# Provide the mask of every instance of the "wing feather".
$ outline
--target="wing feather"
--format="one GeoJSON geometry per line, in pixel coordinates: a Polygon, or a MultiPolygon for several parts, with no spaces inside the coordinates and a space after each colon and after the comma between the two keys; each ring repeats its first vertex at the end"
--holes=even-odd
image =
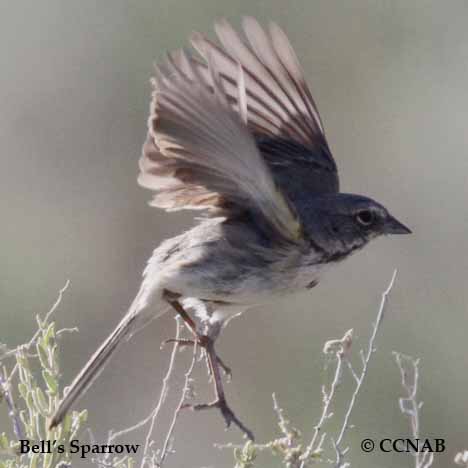
{"type": "MultiPolygon", "coordinates": [[[[224,18],[215,24],[215,30],[222,48],[198,33],[192,35],[192,45],[206,61],[206,53],[212,54],[223,81],[232,106],[237,109],[238,105],[235,93],[236,83],[236,66],[239,62],[244,69],[247,99],[249,110],[248,114],[249,126],[254,133],[262,136],[279,138],[283,140],[290,139],[309,149],[309,154],[312,159],[315,152],[320,152],[324,156],[322,160],[327,162],[326,170],[334,172],[336,180],[334,186],[339,186],[336,167],[325,136],[323,125],[317,107],[306,82],[301,65],[285,33],[277,24],[271,22],[266,32],[252,17],[245,17],[242,23],[245,36],[245,41],[224,18]]],[[[206,64],[193,57],[189,57],[195,66],[206,81],[206,64]]]]}
{"type": "Polygon", "coordinates": [[[300,225],[290,205],[276,185],[265,161],[258,150],[255,140],[244,122],[247,118],[247,102],[245,97],[244,74],[242,68],[237,68],[237,98],[240,105],[239,113],[233,110],[214,59],[207,53],[207,73],[201,76],[200,71],[183,51],[170,56],[166,64],[158,69],[154,83],[154,90],[149,121],[149,132],[140,163],[139,183],[155,192],[152,204],[166,209],[207,208],[228,212],[249,211],[259,217],[282,238],[291,241],[298,241],[301,233],[300,225]]]}
{"type": "Polygon", "coordinates": [[[168,210],[191,209],[207,209],[213,213],[233,216],[244,211],[251,212],[284,238],[297,240],[301,234],[300,224],[291,205],[297,197],[340,190],[337,169],[326,139],[322,122],[299,61],[285,33],[273,22],[264,30],[254,18],[243,18],[243,37],[224,18],[214,25],[220,46],[198,33],[192,34],[191,43],[199,57],[184,49],[170,52],[165,63],[158,66],[153,83],[154,89],[148,133],[140,163],[140,184],[154,191],[153,205],[168,210]]]}

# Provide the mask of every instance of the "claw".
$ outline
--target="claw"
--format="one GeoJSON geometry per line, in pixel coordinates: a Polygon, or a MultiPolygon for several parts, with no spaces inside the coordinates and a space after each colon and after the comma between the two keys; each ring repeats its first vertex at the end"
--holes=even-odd
{"type": "Polygon", "coordinates": [[[240,421],[224,399],[218,399],[210,403],[200,404],[186,404],[181,408],[190,409],[193,411],[199,411],[209,409],[219,409],[222,415],[226,425],[226,428],[228,428],[233,424],[239,428],[249,440],[253,441],[255,440],[253,432],[249,429],[240,421]]]}
{"type": "Polygon", "coordinates": [[[171,338],[173,339],[168,339],[164,340],[161,344],[160,349],[162,349],[168,344],[174,343],[178,343],[179,347],[192,346],[194,346],[195,342],[194,340],[186,339],[179,339],[171,338]]]}

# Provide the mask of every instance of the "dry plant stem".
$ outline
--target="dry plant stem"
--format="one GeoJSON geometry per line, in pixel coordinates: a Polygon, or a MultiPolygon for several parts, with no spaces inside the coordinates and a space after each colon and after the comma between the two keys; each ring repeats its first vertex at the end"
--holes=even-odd
{"type": "Polygon", "coordinates": [[[190,382],[191,378],[196,362],[198,348],[198,344],[195,340],[193,347],[193,354],[191,362],[189,367],[185,375],[184,386],[178,406],[174,412],[170,427],[166,436],[158,465],[159,468],[162,468],[165,460],[169,453],[170,445],[172,436],[180,413],[186,400],[188,397],[191,390],[190,382]]]}
{"type": "MultiPolygon", "coordinates": [[[[169,389],[169,381],[174,369],[175,361],[178,349],[179,348],[178,341],[175,341],[171,352],[169,364],[163,382],[157,403],[148,416],[134,425],[117,432],[109,434],[108,441],[110,445],[113,441],[150,423],[150,425],[146,436],[144,449],[140,468],[144,467],[147,461],[151,459],[148,455],[152,435],[158,416],[167,396],[169,389]]],[[[178,340],[180,337],[181,328],[179,319],[176,316],[176,339],[178,340]]]]}
{"type": "MultiPolygon", "coordinates": [[[[148,415],[143,419],[131,426],[123,429],[117,432],[110,432],[107,440],[107,444],[111,445],[115,440],[129,433],[136,431],[151,422],[151,423],[146,436],[144,450],[140,468],[143,468],[148,461],[150,467],[154,467],[155,465],[151,457],[147,455],[151,442],[151,438],[158,416],[167,396],[169,389],[169,381],[174,369],[175,361],[180,342],[184,340],[180,340],[181,327],[179,318],[175,316],[176,322],[176,338],[172,341],[173,345],[169,362],[168,368],[165,375],[157,403],[148,415]]],[[[99,463],[106,463],[110,456],[111,455],[106,455],[99,463]]]]}
{"type": "MultiPolygon", "coordinates": [[[[178,344],[179,343],[175,342],[173,348],[171,355],[169,367],[167,372],[163,380],[163,384],[158,402],[152,413],[151,418],[150,426],[148,430],[146,438],[145,443],[141,468],[143,468],[150,444],[151,438],[158,415],[165,400],[167,396],[169,388],[169,380],[173,370],[176,356],[178,348],[178,344]]],[[[176,339],[180,338],[180,329],[181,329],[179,320],[176,317],[176,339]]]]}
{"type": "MultiPolygon", "coordinates": [[[[144,426],[156,416],[157,417],[167,395],[168,386],[168,382],[173,371],[176,355],[178,348],[178,342],[174,342],[174,343],[168,368],[165,376],[163,380],[163,385],[156,405],[146,418],[145,418],[134,425],[121,430],[120,431],[111,433],[108,438],[108,443],[110,444],[117,439],[144,426]]],[[[176,336],[180,336],[180,324],[176,317],[176,336]]],[[[144,453],[146,453],[146,444],[145,449],[144,453]]]]}
{"type": "MultiPolygon", "coordinates": [[[[14,432],[18,440],[24,439],[25,437],[22,430],[22,424],[19,419],[15,404],[10,392],[10,388],[12,380],[18,370],[18,364],[15,365],[8,376],[5,370],[0,371],[0,390],[3,394],[7,403],[9,415],[12,421],[14,432]]],[[[10,350],[0,356],[0,362],[9,357],[15,356],[20,348],[28,351],[37,341],[41,333],[41,329],[40,326],[29,341],[25,344],[10,350]]],[[[69,285],[70,281],[68,279],[59,291],[58,297],[53,305],[45,315],[43,322],[47,322],[53,313],[56,311],[62,300],[63,296],[69,285]]]]}
{"type": "MultiPolygon", "coordinates": [[[[420,434],[419,411],[422,406],[422,402],[418,402],[417,397],[419,374],[419,359],[415,359],[409,356],[394,351],[395,359],[401,375],[401,384],[406,393],[405,397],[399,399],[399,403],[401,412],[410,418],[412,435],[413,439],[419,439],[420,434]]],[[[417,451],[413,454],[415,461],[415,468],[428,468],[433,465],[434,457],[434,453],[426,451],[419,452],[417,451]]]]}
{"type": "Polygon", "coordinates": [[[333,379],[329,391],[326,391],[325,386],[322,388],[323,398],[323,408],[318,422],[315,426],[312,438],[304,454],[303,460],[299,468],[304,468],[306,462],[312,453],[320,450],[326,435],[327,434],[322,434],[321,438],[317,439],[325,422],[331,415],[329,411],[330,405],[333,399],[341,378],[344,360],[341,353],[337,353],[337,363],[333,379]],[[318,440],[318,444],[316,444],[318,440]]]}
{"type": "MultiPolygon", "coordinates": [[[[292,427],[289,421],[284,415],[284,410],[279,405],[275,393],[272,394],[274,410],[277,416],[279,428],[284,437],[273,442],[273,444],[277,444],[283,448],[282,458],[287,468],[300,468],[301,463],[300,434],[294,427],[292,427]]],[[[262,446],[265,448],[270,444],[262,446]]]]}
{"type": "Polygon", "coordinates": [[[367,374],[368,366],[371,356],[375,350],[374,345],[377,334],[385,313],[388,297],[393,287],[396,278],[397,270],[395,270],[390,281],[389,285],[382,295],[381,303],[369,342],[367,352],[361,354],[363,358],[363,365],[361,373],[358,377],[355,389],[351,397],[344,419],[342,426],[337,438],[332,440],[333,445],[336,455],[334,467],[336,468],[340,468],[344,466],[343,458],[348,449],[340,448],[349,425],[350,417],[363,382],[367,374]]]}
{"type": "MultiPolygon", "coordinates": [[[[15,356],[19,348],[23,349],[28,350],[35,344],[41,333],[40,326],[32,337],[29,342],[16,348],[9,351],[0,356],[0,362],[4,359],[13,356],[15,356]]],[[[42,322],[47,322],[51,316],[56,310],[60,304],[62,300],[62,298],[70,283],[68,279],[64,286],[60,290],[57,298],[51,309],[47,312],[42,322]]],[[[8,385],[14,376],[18,369],[17,363],[14,367],[7,380],[8,385]]],[[[71,330],[76,330],[75,328],[71,330]]]]}
{"type": "Polygon", "coordinates": [[[7,374],[4,368],[3,373],[0,369],[0,396],[3,396],[7,404],[8,408],[8,413],[10,418],[12,422],[14,433],[17,439],[20,440],[24,439],[24,435],[22,429],[22,425],[20,420],[18,414],[12,395],[10,391],[10,386],[6,377],[7,374]]]}
{"type": "Polygon", "coordinates": [[[283,410],[279,405],[275,393],[273,393],[272,396],[274,410],[277,416],[279,426],[283,434],[287,436],[288,434],[287,428],[289,423],[288,422],[284,416],[283,410]]]}
{"type": "MultiPolygon", "coordinates": [[[[150,428],[146,441],[149,446],[148,438],[151,434],[154,428],[154,424],[167,395],[168,391],[168,383],[173,371],[176,356],[179,345],[178,346],[178,341],[176,341],[171,352],[171,355],[168,368],[166,372],[160,394],[156,405],[149,414],[148,416],[134,425],[119,431],[111,433],[108,438],[108,443],[110,444],[117,439],[144,426],[149,422],[152,421],[152,425],[150,428]]],[[[176,338],[180,337],[180,324],[178,319],[176,316],[176,338]]],[[[147,450],[147,445],[145,444],[144,456],[147,450]]]]}

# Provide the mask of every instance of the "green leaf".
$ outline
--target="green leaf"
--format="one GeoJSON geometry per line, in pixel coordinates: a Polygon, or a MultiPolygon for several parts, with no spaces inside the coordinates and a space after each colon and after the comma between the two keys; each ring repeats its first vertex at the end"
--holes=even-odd
{"type": "Polygon", "coordinates": [[[33,438],[33,436],[34,432],[30,421],[28,420],[26,411],[22,410],[24,411],[20,411],[19,416],[20,414],[20,418],[24,426],[26,431],[29,438],[33,438]]]}
{"type": "Polygon", "coordinates": [[[72,423],[72,416],[71,414],[67,414],[64,419],[64,420],[62,424],[64,436],[66,437],[69,433],[71,429],[72,423]]]}
{"type": "Polygon", "coordinates": [[[78,415],[80,425],[82,425],[87,421],[88,417],[88,411],[85,409],[86,410],[82,410],[78,415]]]}
{"type": "Polygon", "coordinates": [[[44,456],[44,462],[43,464],[44,468],[52,468],[54,453],[46,453],[44,456]]]}
{"type": "Polygon", "coordinates": [[[47,348],[44,348],[41,343],[37,343],[36,347],[38,354],[40,363],[43,369],[50,369],[48,351],[47,353],[47,348]]]}
{"type": "Polygon", "coordinates": [[[34,403],[33,391],[28,391],[27,397],[25,401],[27,407],[30,412],[33,411],[34,411],[35,404],[34,403]]]}
{"type": "Polygon", "coordinates": [[[40,454],[32,454],[31,458],[30,459],[30,463],[29,468],[36,468],[38,467],[39,455],[40,454]]]}
{"type": "Polygon", "coordinates": [[[59,371],[58,350],[57,344],[54,344],[50,349],[49,347],[50,353],[50,359],[49,359],[52,372],[57,375],[58,375],[59,371]]]}
{"type": "Polygon", "coordinates": [[[21,396],[23,400],[27,400],[28,389],[26,385],[24,383],[20,382],[18,385],[18,389],[21,396]]]}
{"type": "Polygon", "coordinates": [[[53,322],[48,325],[47,329],[44,333],[42,340],[42,341],[46,348],[47,347],[49,346],[50,340],[51,338],[55,338],[55,323],[53,322]]]}
{"type": "Polygon", "coordinates": [[[47,386],[49,393],[53,396],[57,394],[58,390],[58,383],[56,379],[52,374],[51,372],[45,369],[42,372],[42,374],[43,378],[47,386]]]}
{"type": "Polygon", "coordinates": [[[33,391],[33,398],[35,405],[37,409],[41,414],[42,416],[47,417],[49,413],[49,406],[45,396],[41,388],[37,387],[35,391],[34,393],[33,391]]]}
{"type": "Polygon", "coordinates": [[[37,411],[34,415],[34,425],[38,440],[44,440],[45,438],[42,433],[41,429],[41,419],[42,421],[41,414],[38,412],[37,411]]]}
{"type": "Polygon", "coordinates": [[[5,450],[9,448],[9,441],[5,433],[1,433],[0,436],[0,449],[1,449],[5,450]]]}
{"type": "Polygon", "coordinates": [[[29,370],[29,363],[27,358],[22,351],[18,351],[18,352],[16,355],[16,360],[19,366],[24,369],[27,370],[29,370]]]}

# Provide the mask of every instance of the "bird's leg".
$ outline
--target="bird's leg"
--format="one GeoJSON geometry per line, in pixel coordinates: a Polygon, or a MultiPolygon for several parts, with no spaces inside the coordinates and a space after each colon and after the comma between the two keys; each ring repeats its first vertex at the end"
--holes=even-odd
{"type": "MultiPolygon", "coordinates": [[[[192,332],[196,338],[197,344],[203,348],[206,354],[210,372],[213,378],[215,394],[216,398],[213,402],[205,404],[189,405],[184,405],[184,408],[189,408],[196,411],[213,408],[218,408],[223,416],[227,428],[232,424],[236,425],[250,440],[254,440],[253,434],[237,417],[228,405],[225,396],[220,369],[222,369],[227,375],[231,374],[230,370],[217,355],[214,346],[214,339],[210,336],[198,333],[196,324],[182,306],[178,300],[173,297],[167,298],[169,303],[182,318],[187,326],[192,332]]],[[[189,340],[182,340],[181,345],[193,345],[195,341],[189,340]]],[[[170,341],[174,342],[174,340],[166,340],[170,341]]]]}
{"type": "MultiPolygon", "coordinates": [[[[200,342],[200,340],[197,336],[197,340],[189,339],[179,339],[173,338],[164,340],[161,345],[161,348],[168,344],[173,343],[177,343],[181,348],[188,346],[193,347],[197,343],[204,348],[204,346],[200,342]]],[[[228,379],[228,382],[230,382],[232,378],[232,370],[217,354],[216,358],[219,365],[228,379]]],[[[211,373],[211,368],[210,371],[211,373]]]]}
{"type": "Polygon", "coordinates": [[[175,310],[181,317],[187,326],[195,336],[198,336],[197,327],[195,322],[185,310],[178,300],[180,296],[177,294],[167,291],[164,292],[164,296],[166,300],[175,310]]]}
{"type": "MultiPolygon", "coordinates": [[[[175,310],[184,321],[184,322],[196,338],[199,345],[203,348],[203,344],[200,341],[200,337],[203,336],[198,333],[196,324],[177,299],[178,299],[178,295],[169,291],[165,291],[165,298],[167,301],[175,310]]],[[[194,340],[180,339],[179,340],[173,339],[168,339],[163,341],[162,346],[166,345],[165,344],[177,342],[181,347],[188,346],[194,346],[195,342],[194,340]]],[[[232,371],[230,367],[226,365],[222,359],[218,356],[216,356],[217,361],[223,370],[229,381],[232,379],[232,371]]]]}
{"type": "Polygon", "coordinates": [[[214,388],[216,397],[214,401],[210,403],[193,405],[185,405],[185,407],[197,411],[207,409],[215,408],[219,409],[225,421],[226,427],[229,427],[232,423],[238,427],[250,440],[254,441],[254,435],[237,417],[228,405],[226,399],[223,386],[220,370],[222,366],[214,348],[214,342],[210,337],[202,336],[201,346],[205,349],[211,373],[214,383],[214,388]]]}
{"type": "Polygon", "coordinates": [[[224,362],[216,353],[216,357],[218,365],[220,366],[223,371],[223,372],[226,377],[228,382],[230,382],[232,379],[232,371],[230,367],[224,363],[224,362]]]}

